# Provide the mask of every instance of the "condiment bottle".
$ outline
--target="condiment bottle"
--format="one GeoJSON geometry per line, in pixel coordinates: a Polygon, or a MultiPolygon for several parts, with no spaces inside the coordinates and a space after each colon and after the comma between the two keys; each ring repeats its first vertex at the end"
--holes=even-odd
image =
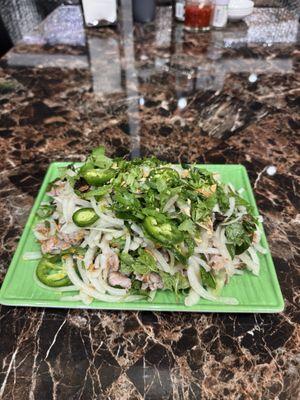
{"type": "Polygon", "coordinates": [[[228,6],[229,0],[215,0],[215,4],[212,22],[212,26],[216,28],[222,28],[226,26],[228,17],[228,6]]]}
{"type": "Polygon", "coordinates": [[[185,0],[175,0],[174,3],[174,15],[176,20],[179,21],[183,22],[185,18],[185,0]]]}
{"type": "Polygon", "coordinates": [[[143,23],[153,21],[155,17],[155,14],[156,0],[132,0],[132,2],[133,18],[135,22],[141,22],[143,23]]]}
{"type": "Polygon", "coordinates": [[[112,25],[116,24],[117,20],[117,0],[82,0],[83,13],[86,26],[90,27],[94,27],[112,25]]]}
{"type": "Polygon", "coordinates": [[[197,32],[198,31],[206,31],[210,29],[211,21],[214,7],[212,1],[208,0],[186,0],[185,13],[185,29],[189,31],[197,32]]]}

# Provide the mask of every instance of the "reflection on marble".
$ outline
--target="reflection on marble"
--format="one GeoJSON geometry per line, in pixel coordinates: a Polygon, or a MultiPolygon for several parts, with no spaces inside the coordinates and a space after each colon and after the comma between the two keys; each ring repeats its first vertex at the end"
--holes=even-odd
{"type": "Polygon", "coordinates": [[[83,24],[83,20],[80,8],[72,6],[61,6],[56,9],[39,25],[31,32],[24,35],[22,39],[22,42],[29,45],[45,45],[54,46],[58,44],[74,46],[85,46],[85,34],[83,24]]]}
{"type": "Polygon", "coordinates": [[[41,22],[42,18],[39,11],[36,3],[32,0],[1,0],[0,5],[1,24],[3,24],[12,42],[15,43],[25,34],[35,26],[41,22]]]}
{"type": "Polygon", "coordinates": [[[97,95],[102,95],[115,93],[119,93],[122,91],[121,78],[121,67],[119,53],[120,46],[119,45],[119,41],[114,38],[88,37],[88,47],[90,60],[90,64],[93,81],[93,92],[97,95]],[[106,56],[106,60],[110,65],[109,69],[102,61],[103,52],[106,56]]]}
{"type": "Polygon", "coordinates": [[[247,42],[264,43],[267,45],[271,45],[274,43],[294,43],[297,41],[298,27],[298,22],[296,13],[293,17],[292,12],[288,10],[276,9],[255,9],[252,15],[251,15],[244,20],[248,24],[247,42]]]}
{"type": "MultiPolygon", "coordinates": [[[[286,305],[285,311],[277,315],[245,315],[153,313],[38,309],[1,307],[1,347],[0,398],[6,400],[17,399],[113,399],[170,399],[295,400],[299,398],[299,356],[300,340],[299,317],[299,197],[300,180],[299,151],[299,46],[288,37],[265,47],[260,38],[248,40],[248,30],[255,26],[255,21],[229,25],[225,31],[197,35],[184,32],[179,24],[162,23],[171,10],[163,7],[156,22],[148,25],[137,25],[132,32],[129,12],[123,11],[119,29],[85,30],[86,41],[78,40],[78,31],[66,24],[65,32],[55,33],[57,28],[39,26],[39,38],[34,44],[27,42],[19,43],[0,63],[0,196],[1,200],[0,239],[0,273],[4,276],[49,162],[53,160],[79,160],[96,145],[104,144],[110,155],[154,155],[173,162],[224,163],[242,163],[248,170],[260,212],[263,216],[267,234],[286,305]],[[238,37],[245,39],[229,44],[229,39],[238,37]],[[50,41],[48,32],[52,32],[56,40],[50,41]],[[21,61],[10,62],[17,55],[21,61]]],[[[286,12],[277,13],[265,9],[264,22],[271,30],[286,12]]],[[[82,19],[78,8],[66,7],[56,12],[79,16],[74,26],[79,26],[82,19]]],[[[291,27],[296,18],[289,14],[291,27]]]]}
{"type": "Polygon", "coordinates": [[[6,57],[7,65],[14,67],[24,67],[53,68],[68,68],[72,69],[77,68],[88,68],[89,66],[87,57],[83,55],[47,54],[37,54],[33,53],[21,54],[15,53],[11,51],[6,57]]]}
{"type": "Polygon", "coordinates": [[[131,157],[140,157],[140,143],[141,139],[140,134],[140,124],[138,103],[138,99],[136,98],[138,91],[138,73],[136,69],[135,60],[134,35],[133,17],[131,12],[132,8],[132,0],[124,0],[121,4],[121,13],[122,21],[120,31],[122,58],[121,62],[123,65],[124,87],[128,101],[127,103],[128,127],[128,131],[130,139],[131,157]]]}

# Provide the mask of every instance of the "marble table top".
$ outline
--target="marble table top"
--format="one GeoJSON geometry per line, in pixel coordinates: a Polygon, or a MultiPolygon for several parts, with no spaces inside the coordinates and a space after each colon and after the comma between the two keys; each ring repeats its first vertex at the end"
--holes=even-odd
{"type": "Polygon", "coordinates": [[[1,307],[0,399],[35,399],[110,399],[114,400],[155,399],[230,399],[235,400],[262,399],[297,400],[300,396],[299,264],[300,260],[299,165],[299,86],[299,30],[297,16],[286,9],[259,8],[243,22],[228,25],[225,30],[196,34],[186,33],[181,24],[172,23],[170,7],[158,7],[155,23],[134,26],[126,0],[120,10],[120,20],[117,28],[85,29],[79,6],[61,6],[11,50],[0,62],[0,276],[4,277],[47,167],[51,161],[81,160],[94,146],[104,144],[110,156],[155,156],[174,162],[223,163],[241,163],[248,169],[259,209],[262,215],[285,302],[285,312],[278,314],[196,314],[44,309],[1,307]]]}

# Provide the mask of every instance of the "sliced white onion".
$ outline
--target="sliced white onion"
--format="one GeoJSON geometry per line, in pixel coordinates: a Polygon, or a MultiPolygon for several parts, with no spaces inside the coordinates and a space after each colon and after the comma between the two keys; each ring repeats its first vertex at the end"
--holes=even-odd
{"type": "Polygon", "coordinates": [[[205,290],[200,283],[199,277],[197,276],[198,274],[199,268],[196,263],[196,265],[195,265],[190,262],[190,264],[187,271],[187,275],[189,280],[189,282],[193,290],[201,297],[208,300],[212,301],[216,301],[216,298],[205,290]]]}
{"type": "Polygon", "coordinates": [[[80,228],[73,223],[74,222],[68,222],[70,223],[62,224],[64,225],[60,228],[60,232],[67,234],[71,234],[79,231],[83,229],[81,228],[80,228]]]}
{"type": "Polygon", "coordinates": [[[142,245],[143,247],[147,247],[152,250],[154,247],[154,243],[150,240],[146,238],[143,239],[143,243],[142,245]]]}
{"type": "Polygon", "coordinates": [[[33,260],[37,260],[42,258],[42,255],[40,251],[35,251],[37,252],[26,252],[24,253],[22,258],[24,259],[22,260],[26,260],[28,261],[33,260]]]}
{"type": "Polygon", "coordinates": [[[247,254],[243,253],[238,256],[240,259],[253,274],[258,276],[259,274],[259,263],[258,265],[254,263],[250,257],[247,254]]]}
{"type": "Polygon", "coordinates": [[[91,247],[95,247],[99,245],[102,233],[101,231],[95,230],[91,230],[88,234],[85,239],[89,246],[91,247]]]}
{"type": "Polygon", "coordinates": [[[88,243],[87,242],[85,238],[84,240],[80,245],[81,248],[85,248],[86,247],[88,243]]]}
{"type": "Polygon", "coordinates": [[[198,264],[202,266],[206,271],[210,271],[211,269],[211,267],[203,260],[199,257],[197,256],[191,256],[190,258],[193,262],[198,264]]]}
{"type": "Polygon", "coordinates": [[[89,267],[93,262],[96,250],[96,247],[90,247],[86,252],[84,258],[84,264],[87,269],[89,268],[89,267]]]}
{"type": "Polygon", "coordinates": [[[248,253],[249,253],[252,259],[255,264],[259,265],[259,259],[256,252],[251,245],[248,249],[248,253]]]}
{"type": "Polygon", "coordinates": [[[99,293],[103,293],[103,295],[106,291],[105,289],[101,284],[98,279],[93,277],[90,274],[89,277],[90,282],[95,288],[99,293]]]}
{"type": "Polygon", "coordinates": [[[101,214],[101,218],[104,222],[105,221],[111,225],[112,226],[120,227],[124,227],[124,221],[118,218],[109,216],[103,213],[101,214]]]}
{"type": "Polygon", "coordinates": [[[220,212],[220,208],[218,203],[216,203],[212,211],[215,212],[221,213],[220,212]]]}
{"type": "Polygon", "coordinates": [[[202,230],[201,235],[201,247],[205,248],[209,247],[208,244],[209,240],[208,233],[206,230],[202,230]]]}
{"type": "Polygon", "coordinates": [[[168,251],[168,252],[170,259],[170,264],[169,264],[171,269],[174,269],[175,262],[175,258],[172,252],[168,251]]]}
{"type": "Polygon", "coordinates": [[[100,267],[100,255],[99,255],[95,258],[94,263],[94,267],[95,269],[99,269],[100,267]]]}
{"type": "Polygon", "coordinates": [[[194,251],[196,252],[194,253],[204,254],[208,254],[219,255],[220,253],[220,252],[217,248],[211,247],[204,248],[203,246],[197,246],[199,247],[195,247],[194,251]]]}
{"type": "Polygon", "coordinates": [[[125,244],[123,252],[126,253],[128,253],[130,247],[131,241],[131,237],[129,233],[126,236],[125,244]]]}
{"type": "Polygon", "coordinates": [[[72,221],[72,217],[76,209],[74,199],[71,197],[65,197],[63,200],[62,207],[63,205],[63,215],[66,222],[70,222],[72,221]]]}
{"type": "Polygon", "coordinates": [[[214,246],[219,249],[219,250],[221,254],[225,259],[229,259],[231,258],[228,252],[226,245],[225,230],[220,227],[222,226],[219,226],[213,236],[213,238],[214,246]]]}
{"type": "Polygon", "coordinates": [[[70,280],[71,280],[74,285],[89,296],[98,300],[106,302],[130,302],[139,301],[145,299],[145,296],[137,295],[133,295],[117,296],[105,294],[99,292],[91,287],[87,285],[82,281],[79,278],[74,270],[72,257],[68,257],[66,260],[66,270],[70,280]]]}
{"type": "Polygon", "coordinates": [[[163,271],[172,274],[170,275],[174,275],[175,272],[173,268],[172,270],[170,266],[167,262],[162,254],[157,250],[153,248],[151,248],[151,252],[156,259],[163,270],[163,271]]]}
{"type": "Polygon", "coordinates": [[[99,275],[98,280],[99,280],[101,285],[105,290],[107,292],[112,295],[120,295],[120,296],[128,294],[126,289],[116,288],[111,286],[103,279],[101,275],[99,275]]]}
{"type": "Polygon", "coordinates": [[[60,213],[56,210],[57,211],[53,212],[52,216],[51,216],[53,220],[56,220],[60,219],[60,213]]]}
{"type": "MultiPolygon", "coordinates": [[[[102,228],[96,227],[90,227],[87,229],[102,231],[100,232],[107,233],[108,233],[112,235],[116,234],[118,235],[120,231],[113,228],[108,228],[100,227],[102,228]]],[[[124,233],[122,230],[122,234],[124,233]]]]}
{"type": "Polygon", "coordinates": [[[103,254],[106,254],[111,252],[111,250],[108,242],[107,237],[106,235],[103,235],[102,239],[98,247],[101,249],[103,254]]]}
{"type": "Polygon", "coordinates": [[[233,214],[235,206],[235,198],[233,197],[229,197],[229,208],[224,215],[228,218],[227,219],[233,214]]]}
{"type": "Polygon", "coordinates": [[[172,197],[168,200],[163,209],[163,212],[165,212],[169,211],[172,206],[174,205],[177,200],[179,196],[177,195],[176,195],[172,197]]]}
{"type": "Polygon", "coordinates": [[[89,207],[92,205],[87,201],[82,199],[76,196],[75,198],[74,196],[74,201],[77,206],[85,207],[89,207]]]}
{"type": "Polygon", "coordinates": [[[234,262],[225,262],[224,265],[224,267],[228,276],[229,277],[234,276],[232,275],[238,274],[238,270],[233,263],[234,262]]]}
{"type": "Polygon", "coordinates": [[[79,295],[82,301],[85,305],[90,305],[92,303],[93,299],[94,298],[88,295],[83,291],[82,292],[81,290],[79,295]]]}
{"type": "Polygon", "coordinates": [[[113,296],[104,294],[99,292],[86,284],[79,278],[74,269],[74,267],[72,257],[68,257],[65,262],[66,268],[67,273],[69,278],[71,281],[78,289],[83,291],[91,297],[95,298],[102,301],[113,302],[117,302],[122,300],[122,296],[113,296]]]}
{"type": "Polygon", "coordinates": [[[90,271],[87,271],[87,276],[93,278],[98,278],[101,272],[100,269],[94,269],[90,271]]]}
{"type": "Polygon", "coordinates": [[[221,225],[223,226],[230,225],[238,221],[242,218],[244,214],[242,213],[240,214],[235,218],[229,221],[228,220],[227,218],[226,221],[227,222],[222,222],[221,225]]]}
{"type": "Polygon", "coordinates": [[[235,192],[235,189],[232,183],[229,182],[227,185],[231,190],[233,192],[235,192]]]}
{"type": "Polygon", "coordinates": [[[76,175],[76,172],[70,169],[67,169],[66,173],[67,175],[72,177],[76,175]]]}
{"type": "Polygon", "coordinates": [[[191,208],[190,204],[186,203],[182,201],[177,201],[176,204],[182,213],[190,217],[191,215],[191,208]]]}
{"type": "Polygon", "coordinates": [[[262,254],[267,254],[268,252],[268,250],[263,247],[259,244],[254,244],[253,246],[256,250],[257,251],[262,254]]]}
{"type": "Polygon", "coordinates": [[[234,275],[243,275],[244,273],[244,271],[237,268],[235,268],[234,275]]]}
{"type": "Polygon", "coordinates": [[[115,288],[111,286],[106,282],[104,280],[101,276],[101,272],[99,269],[97,272],[97,276],[95,276],[95,271],[92,272],[90,271],[87,272],[87,276],[89,280],[89,281],[95,288],[97,290],[101,293],[103,293],[107,292],[110,294],[118,296],[123,296],[127,294],[127,290],[123,289],[115,288]]]}
{"type": "Polygon", "coordinates": [[[198,303],[200,299],[200,297],[197,292],[196,292],[192,289],[190,289],[189,293],[185,298],[185,305],[188,307],[192,306],[198,303]]]}
{"type": "Polygon", "coordinates": [[[92,283],[97,289],[101,287],[101,290],[103,290],[113,295],[126,295],[127,291],[126,289],[115,288],[109,285],[106,280],[107,278],[108,272],[106,267],[107,263],[107,256],[102,254],[97,256],[94,263],[95,267],[99,272],[97,278],[97,284],[94,280],[95,276],[94,277],[93,272],[88,272],[88,276],[92,283]]]}
{"type": "Polygon", "coordinates": [[[87,276],[87,272],[82,265],[82,260],[78,259],[77,260],[77,267],[80,275],[84,283],[88,284],[89,282],[89,280],[87,276]]]}
{"type": "Polygon", "coordinates": [[[111,234],[112,237],[114,238],[118,238],[124,235],[125,233],[124,229],[118,231],[116,231],[112,233],[111,234]]]}
{"type": "Polygon", "coordinates": [[[100,211],[99,207],[94,197],[93,196],[90,200],[92,207],[96,214],[101,218],[102,214],[100,211]]]}
{"type": "Polygon", "coordinates": [[[92,241],[91,245],[97,247],[95,246],[99,246],[101,240],[102,232],[98,232],[94,237],[93,242],[92,241]]]}
{"type": "Polygon", "coordinates": [[[49,224],[50,222],[50,227],[49,236],[54,236],[56,232],[57,228],[57,226],[55,222],[53,220],[49,219],[48,220],[49,224]]]}
{"type": "Polygon", "coordinates": [[[169,167],[170,168],[176,171],[176,173],[177,171],[180,176],[183,171],[183,167],[182,169],[181,165],[177,164],[170,164],[169,167]]]}
{"type": "Polygon", "coordinates": [[[136,233],[143,238],[144,238],[144,234],[141,228],[137,225],[133,223],[132,225],[131,223],[131,229],[136,233]]]}
{"type": "Polygon", "coordinates": [[[45,235],[39,232],[38,230],[34,229],[33,228],[34,237],[35,235],[36,239],[40,241],[47,240],[47,235],[45,235]]]}
{"type": "Polygon", "coordinates": [[[135,237],[131,242],[130,246],[130,250],[134,250],[133,251],[138,249],[142,244],[143,243],[143,239],[138,237],[135,237]]]}
{"type": "Polygon", "coordinates": [[[237,299],[233,298],[221,297],[217,297],[208,292],[206,289],[204,289],[200,282],[199,276],[199,268],[196,263],[192,260],[190,260],[188,268],[187,273],[190,284],[193,290],[201,297],[207,300],[220,302],[224,304],[229,304],[234,305],[238,304],[238,303],[237,299]]]}

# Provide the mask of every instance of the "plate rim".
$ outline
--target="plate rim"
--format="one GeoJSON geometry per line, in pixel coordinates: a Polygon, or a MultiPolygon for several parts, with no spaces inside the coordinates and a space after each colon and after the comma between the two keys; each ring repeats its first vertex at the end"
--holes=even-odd
{"type": "MultiPolygon", "coordinates": [[[[81,162],[56,161],[49,164],[48,168],[33,204],[14,253],[4,278],[0,291],[0,304],[7,306],[34,307],[72,309],[109,310],[137,311],[176,312],[187,312],[191,313],[196,312],[211,313],[278,313],[284,311],[285,305],[272,256],[263,225],[260,222],[260,227],[262,231],[262,236],[269,254],[267,262],[268,267],[268,272],[272,278],[272,282],[277,303],[272,305],[248,306],[250,305],[241,304],[234,306],[213,302],[206,304],[199,304],[195,305],[196,309],[192,308],[188,308],[182,304],[164,303],[139,303],[109,303],[101,302],[100,307],[98,302],[93,306],[89,306],[79,303],[75,306],[70,304],[60,302],[59,300],[53,299],[46,301],[40,301],[36,299],[6,298],[5,292],[11,280],[17,267],[29,234],[35,219],[36,212],[43,198],[54,168],[63,167],[70,164],[81,165],[81,162]],[[225,307],[223,309],[215,310],[219,306],[225,307]],[[248,309],[252,306],[252,310],[248,309]]],[[[243,164],[196,164],[197,167],[204,168],[211,166],[216,167],[228,167],[239,168],[243,176],[243,183],[248,194],[255,212],[258,216],[258,210],[255,198],[249,178],[247,170],[243,164]]]]}

